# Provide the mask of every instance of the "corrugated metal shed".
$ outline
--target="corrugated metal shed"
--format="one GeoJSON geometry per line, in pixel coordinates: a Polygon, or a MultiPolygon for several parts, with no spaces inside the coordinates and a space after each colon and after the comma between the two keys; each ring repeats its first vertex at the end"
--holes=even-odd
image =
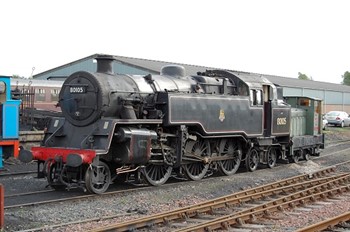
{"type": "Polygon", "coordinates": [[[326,90],[337,91],[346,92],[350,92],[350,86],[343,85],[339,84],[335,84],[326,82],[322,82],[310,80],[302,80],[295,78],[282,77],[278,76],[270,75],[263,75],[272,82],[278,85],[283,87],[285,86],[299,88],[319,89],[326,90]]]}
{"type": "MultiPolygon", "coordinates": [[[[283,95],[296,96],[302,96],[313,97],[323,99],[324,109],[325,111],[338,109],[339,110],[350,111],[350,86],[325,82],[302,80],[295,78],[284,77],[266,74],[251,73],[234,70],[227,70],[238,75],[243,75],[247,78],[251,78],[264,77],[276,85],[283,87],[283,95]]],[[[184,66],[186,70],[186,75],[195,75],[199,72],[204,72],[208,69],[218,69],[214,67],[207,67],[169,62],[135,58],[119,56],[112,56],[115,58],[114,67],[113,66],[115,73],[126,74],[146,75],[147,74],[159,74],[162,67],[166,65],[174,64],[184,66]]],[[[35,75],[32,78],[44,80],[48,79],[57,80],[63,80],[72,73],[82,70],[93,72],[95,72],[97,65],[95,59],[99,54],[95,54],[69,63],[35,75]]]]}
{"type": "MultiPolygon", "coordinates": [[[[198,71],[203,72],[207,69],[217,69],[214,67],[207,67],[196,65],[192,65],[152,60],[118,56],[113,56],[116,60],[114,69],[116,73],[129,74],[139,74],[141,75],[150,73],[154,74],[158,74],[163,66],[173,64],[181,65],[185,67],[187,75],[195,75],[198,71]]],[[[273,83],[283,87],[302,88],[329,90],[332,91],[350,92],[350,86],[325,82],[302,80],[295,78],[291,78],[272,75],[264,74],[250,73],[253,75],[259,75],[265,77],[273,83]]],[[[93,59],[100,54],[95,54],[75,61],[32,76],[36,79],[44,79],[68,76],[75,71],[84,70],[94,72],[96,69],[96,64],[93,59]]],[[[236,73],[245,73],[249,74],[249,72],[243,72],[235,70],[229,70],[236,73]]]]}
{"type": "MultiPolygon", "coordinates": [[[[267,78],[268,80],[277,85],[283,87],[284,91],[284,95],[304,96],[321,98],[331,104],[350,104],[350,86],[325,82],[302,80],[295,78],[291,78],[272,75],[244,72],[233,70],[228,70],[239,75],[245,74],[243,75],[259,76],[267,78]]],[[[145,75],[150,73],[153,74],[158,74],[163,66],[171,64],[181,65],[185,67],[187,75],[195,75],[199,72],[203,72],[208,69],[215,69],[217,68],[168,62],[119,56],[112,56],[115,58],[114,67],[115,73],[145,75]]],[[[96,63],[95,59],[99,54],[94,54],[92,55],[38,74],[34,75],[34,79],[52,79],[61,80],[68,76],[74,72],[82,70],[93,72],[96,70],[96,63]]]]}
{"type": "MultiPolygon", "coordinates": [[[[126,74],[145,75],[150,73],[153,74],[158,74],[163,66],[171,64],[176,64],[184,66],[186,70],[186,75],[195,75],[199,71],[203,72],[207,69],[215,69],[202,66],[190,65],[160,61],[151,60],[134,58],[119,56],[113,56],[117,62],[114,62],[114,69],[115,73],[126,74]]],[[[63,79],[73,73],[77,71],[83,70],[92,72],[96,72],[96,63],[94,59],[101,54],[95,54],[90,56],[80,59],[64,65],[51,69],[33,76],[34,79],[63,79]]]]}

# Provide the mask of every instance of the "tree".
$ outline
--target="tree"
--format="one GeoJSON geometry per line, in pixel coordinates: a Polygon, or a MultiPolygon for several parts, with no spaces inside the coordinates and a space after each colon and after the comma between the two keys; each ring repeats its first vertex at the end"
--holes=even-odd
{"type": "Polygon", "coordinates": [[[313,80],[312,77],[308,77],[307,75],[300,72],[298,72],[298,79],[305,80],[313,80]]]}
{"type": "Polygon", "coordinates": [[[348,71],[347,71],[343,74],[345,75],[342,75],[343,80],[342,83],[343,85],[347,85],[350,86],[350,72],[348,71]]]}
{"type": "Polygon", "coordinates": [[[18,74],[13,74],[12,77],[14,79],[25,79],[25,77],[17,75],[18,74]]]}

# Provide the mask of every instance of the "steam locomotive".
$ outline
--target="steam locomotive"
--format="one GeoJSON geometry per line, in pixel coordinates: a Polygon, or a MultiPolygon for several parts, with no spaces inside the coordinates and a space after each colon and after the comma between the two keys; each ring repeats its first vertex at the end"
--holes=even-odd
{"type": "Polygon", "coordinates": [[[170,65],[162,68],[160,75],[115,75],[113,69],[113,56],[100,55],[97,59],[97,72],[93,73],[81,71],[72,74],[65,80],[59,95],[59,103],[64,117],[52,117],[46,130],[44,139],[40,147],[33,147],[31,151],[21,149],[19,157],[23,162],[38,161],[38,176],[47,178],[49,185],[56,189],[67,189],[79,187],[90,192],[99,194],[105,192],[111,183],[120,179],[125,180],[145,181],[155,186],[164,184],[173,174],[193,180],[199,180],[211,173],[218,171],[224,175],[233,175],[239,167],[245,165],[248,171],[253,171],[263,164],[271,168],[275,166],[277,161],[290,161],[297,162],[301,159],[308,159],[310,155],[318,155],[325,142],[321,128],[321,104],[320,100],[304,97],[290,97],[285,101],[277,98],[277,87],[263,76],[256,74],[223,70],[211,70],[191,76],[186,76],[184,67],[176,65],[170,65]]]}
{"type": "Polygon", "coordinates": [[[1,121],[0,126],[0,170],[3,166],[3,158],[7,159],[11,156],[18,156],[19,146],[19,106],[22,101],[11,98],[11,91],[10,82],[11,78],[8,76],[0,76],[0,117],[1,121]]]}

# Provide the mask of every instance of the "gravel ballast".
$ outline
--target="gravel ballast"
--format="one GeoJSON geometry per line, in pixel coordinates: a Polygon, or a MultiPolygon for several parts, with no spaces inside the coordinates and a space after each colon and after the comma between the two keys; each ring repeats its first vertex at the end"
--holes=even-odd
{"type": "MultiPolygon", "coordinates": [[[[339,140],[350,139],[350,128],[343,129],[339,128],[329,128],[326,132],[326,149],[321,153],[321,159],[305,161],[295,164],[280,164],[273,169],[261,168],[254,172],[246,172],[243,167],[233,176],[214,176],[198,181],[184,181],[179,185],[173,185],[149,188],[145,190],[120,194],[113,196],[98,197],[98,199],[87,199],[66,203],[49,204],[37,207],[24,207],[20,209],[9,209],[5,211],[5,231],[27,230],[39,227],[44,227],[46,231],[85,231],[92,228],[132,219],[177,208],[211,199],[293,176],[311,172],[326,166],[349,159],[350,152],[341,153],[331,156],[322,157],[328,153],[337,151],[340,146],[332,146],[333,142],[339,140]],[[88,219],[92,221],[55,228],[49,226],[56,224],[79,221],[88,219]],[[93,219],[113,217],[111,219],[91,220],[93,219]]],[[[266,224],[266,231],[291,231],[315,222],[350,210],[350,197],[346,196],[344,200],[335,201],[329,205],[298,214],[289,212],[281,213],[281,220],[265,220],[261,221],[266,224]]],[[[25,179],[18,178],[10,180],[3,184],[5,188],[5,193],[9,194],[21,187],[34,191],[45,189],[46,182],[41,179],[37,179],[32,176],[25,179]]],[[[350,166],[342,166],[341,171],[349,172],[350,166]]]]}

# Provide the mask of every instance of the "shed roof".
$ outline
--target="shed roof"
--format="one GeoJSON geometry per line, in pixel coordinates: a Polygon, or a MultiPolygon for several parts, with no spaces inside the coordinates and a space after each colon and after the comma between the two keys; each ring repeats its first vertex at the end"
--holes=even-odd
{"type": "Polygon", "coordinates": [[[48,80],[44,80],[26,79],[11,79],[11,84],[12,86],[25,87],[31,86],[32,87],[55,87],[59,88],[62,86],[63,82],[64,81],[48,80]]]}
{"type": "Polygon", "coordinates": [[[261,74],[244,72],[231,71],[231,73],[232,73],[238,77],[243,81],[247,83],[250,83],[250,85],[255,86],[260,86],[260,87],[264,84],[272,84],[270,80],[268,80],[265,76],[261,74]]]}
{"type": "Polygon", "coordinates": [[[327,82],[323,82],[310,80],[301,80],[296,78],[284,77],[277,76],[271,75],[263,75],[273,83],[280,86],[285,87],[305,88],[312,89],[319,89],[333,91],[350,92],[350,86],[340,84],[336,84],[327,82]]]}
{"type": "MultiPolygon", "coordinates": [[[[126,65],[144,70],[148,71],[155,74],[159,74],[162,67],[166,65],[173,64],[184,66],[186,70],[186,75],[196,75],[198,71],[203,72],[208,69],[216,69],[214,68],[195,65],[191,65],[172,62],[158,61],[146,59],[134,58],[130,57],[118,56],[113,55],[116,61],[126,65]]],[[[93,55],[65,64],[49,70],[37,74],[33,76],[33,78],[53,72],[63,68],[71,66],[82,62],[87,60],[94,59],[98,56],[102,55],[104,54],[93,54],[93,55]]]]}
{"type": "MultiPolygon", "coordinates": [[[[296,78],[284,77],[274,75],[253,73],[245,72],[234,70],[228,70],[238,75],[253,76],[261,76],[266,78],[273,83],[282,87],[318,89],[333,91],[350,92],[350,86],[325,82],[314,81],[308,80],[301,80],[296,78]]],[[[171,64],[175,64],[184,66],[186,70],[186,75],[195,75],[199,72],[203,72],[209,69],[216,69],[218,68],[177,63],[172,62],[158,61],[153,60],[136,58],[120,56],[114,56],[115,60],[126,65],[141,69],[142,70],[148,71],[151,73],[158,74],[163,66],[171,64]]],[[[46,71],[32,76],[35,78],[40,75],[43,75],[72,65],[77,64],[83,61],[96,58],[99,54],[95,54],[69,63],[46,71]]]]}

